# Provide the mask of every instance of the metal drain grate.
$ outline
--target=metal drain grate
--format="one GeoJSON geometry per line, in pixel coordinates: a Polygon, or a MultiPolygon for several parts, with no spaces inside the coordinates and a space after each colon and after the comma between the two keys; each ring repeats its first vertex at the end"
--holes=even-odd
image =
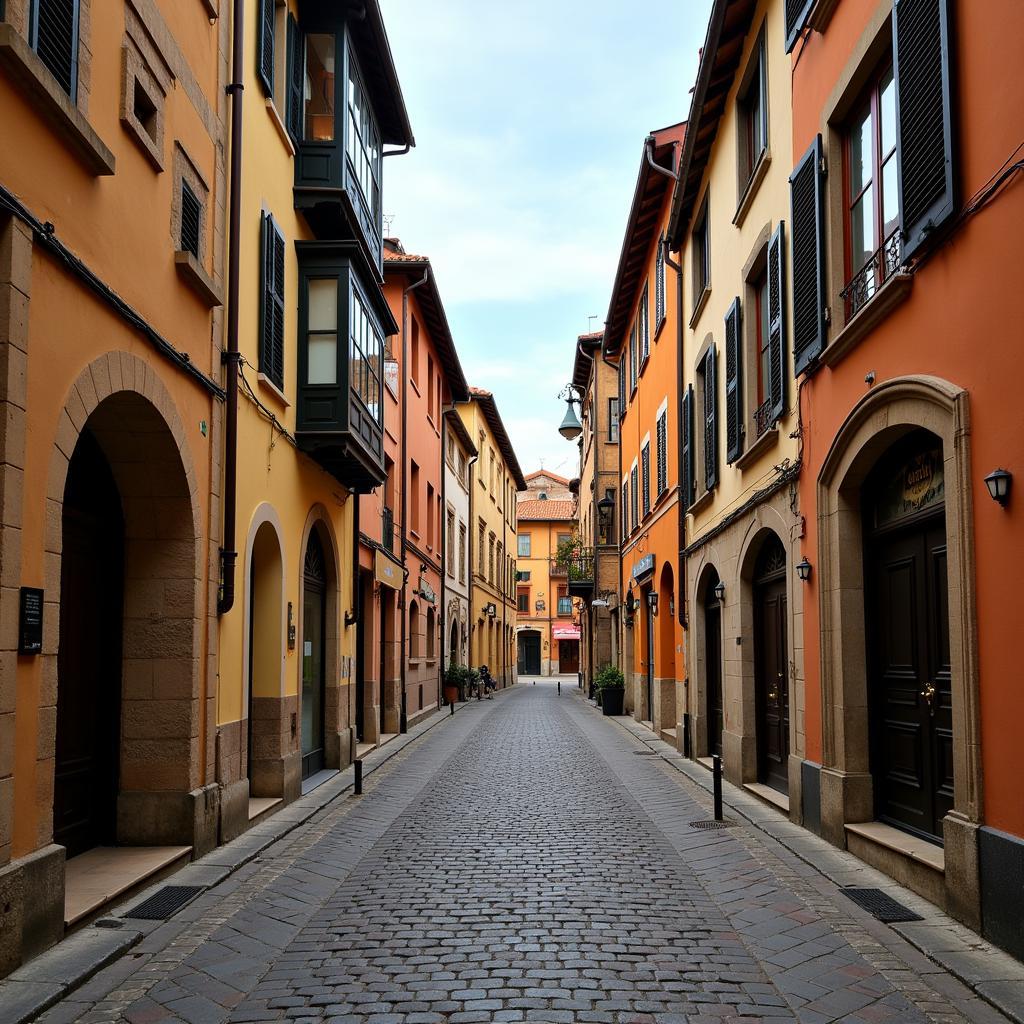
{"type": "Polygon", "coordinates": [[[711,819],[709,820],[700,820],[692,821],[688,823],[690,827],[699,829],[708,830],[722,829],[732,827],[737,823],[729,819],[717,820],[711,819]]]}
{"type": "Polygon", "coordinates": [[[859,888],[849,887],[839,890],[845,895],[879,920],[886,923],[917,921],[923,920],[920,916],[901,904],[879,889],[873,888],[859,888]]]}
{"type": "Polygon", "coordinates": [[[205,886],[164,886],[153,895],[134,907],[123,916],[126,918],[149,920],[166,920],[205,890],[205,886]]]}

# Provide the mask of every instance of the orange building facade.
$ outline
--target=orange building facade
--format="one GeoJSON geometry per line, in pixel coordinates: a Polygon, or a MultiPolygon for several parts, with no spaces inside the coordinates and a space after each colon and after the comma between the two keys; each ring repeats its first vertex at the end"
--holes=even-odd
{"type": "Polygon", "coordinates": [[[789,26],[799,59],[793,62],[793,236],[794,346],[805,421],[799,498],[807,526],[801,549],[811,565],[805,608],[807,759],[804,823],[892,874],[1020,957],[1024,952],[1019,922],[1024,919],[1024,808],[1020,730],[1024,707],[1014,641],[1021,617],[1014,589],[1024,570],[1019,498],[1010,485],[1024,466],[1024,421],[1013,375],[1021,344],[1020,231],[1024,218],[1020,132],[1024,79],[1008,70],[1018,67],[1024,15],[1018,4],[998,1],[981,12],[964,0],[930,3],[847,0],[812,4],[808,22],[789,26]]]}
{"type": "Polygon", "coordinates": [[[685,707],[680,557],[682,546],[679,428],[679,280],[666,237],[672,192],[686,125],[677,125],[652,133],[645,142],[605,326],[603,353],[618,364],[618,431],[619,465],[616,507],[620,549],[620,605],[611,611],[626,682],[626,710],[674,746],[682,742],[681,715],[685,707]]]}

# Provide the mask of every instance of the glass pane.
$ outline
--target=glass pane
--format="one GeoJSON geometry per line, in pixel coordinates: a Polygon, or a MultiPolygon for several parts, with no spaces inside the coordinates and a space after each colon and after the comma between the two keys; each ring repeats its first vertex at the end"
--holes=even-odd
{"type": "Polygon", "coordinates": [[[872,150],[872,120],[870,108],[868,106],[854,122],[850,134],[850,170],[851,196],[857,196],[871,179],[873,163],[872,150]]]}
{"type": "Polygon", "coordinates": [[[874,221],[873,186],[869,186],[861,198],[851,209],[851,269],[855,272],[861,269],[876,249],[874,221]]]}
{"type": "Polygon", "coordinates": [[[337,278],[310,280],[308,284],[308,325],[310,331],[324,331],[335,332],[337,328],[337,278]]]}
{"type": "Polygon", "coordinates": [[[337,335],[333,333],[309,334],[307,344],[308,358],[307,384],[336,384],[337,352],[337,335]]]}
{"type": "Polygon", "coordinates": [[[892,69],[890,69],[883,77],[880,83],[881,139],[881,152],[883,156],[889,154],[896,145],[896,126],[895,93],[892,69]]]}
{"type": "Polygon", "coordinates": [[[883,166],[881,178],[882,192],[882,209],[884,228],[884,238],[888,238],[898,225],[899,213],[897,175],[897,161],[894,153],[883,166]]]}
{"type": "Polygon", "coordinates": [[[758,396],[759,404],[765,400],[770,383],[769,344],[769,307],[767,289],[767,276],[761,282],[758,292],[759,335],[758,339],[759,349],[759,383],[758,396]]]}
{"type": "Polygon", "coordinates": [[[305,92],[305,138],[316,141],[333,141],[335,137],[334,109],[335,81],[335,36],[330,34],[308,34],[306,38],[307,46],[305,92]]]}

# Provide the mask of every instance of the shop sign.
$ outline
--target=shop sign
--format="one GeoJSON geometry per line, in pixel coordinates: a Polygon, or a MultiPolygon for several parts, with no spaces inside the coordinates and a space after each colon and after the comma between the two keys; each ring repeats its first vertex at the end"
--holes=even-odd
{"type": "Polygon", "coordinates": [[[633,566],[632,575],[634,579],[638,579],[654,571],[655,565],[655,557],[654,553],[649,553],[637,561],[633,566]]]}
{"type": "Polygon", "coordinates": [[[941,448],[936,448],[923,452],[917,453],[895,468],[891,476],[882,484],[876,507],[876,525],[881,526],[911,517],[930,508],[941,506],[944,500],[944,467],[941,448]]]}
{"type": "Polygon", "coordinates": [[[375,578],[377,582],[392,589],[397,590],[401,589],[403,574],[402,567],[384,552],[378,549],[375,553],[375,578]]]}
{"type": "Polygon", "coordinates": [[[419,586],[419,592],[421,597],[426,601],[430,603],[435,603],[435,594],[430,584],[426,581],[424,577],[420,577],[419,586]]]}

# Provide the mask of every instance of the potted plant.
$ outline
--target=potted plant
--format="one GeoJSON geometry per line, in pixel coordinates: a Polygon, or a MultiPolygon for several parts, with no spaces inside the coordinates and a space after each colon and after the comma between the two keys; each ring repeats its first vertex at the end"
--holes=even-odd
{"type": "Polygon", "coordinates": [[[457,701],[466,699],[465,692],[468,682],[469,670],[464,666],[452,664],[446,668],[444,676],[444,697],[446,705],[457,701]]]}
{"type": "Polygon", "coordinates": [[[595,682],[599,700],[604,716],[623,715],[625,684],[624,676],[619,668],[608,664],[597,674],[595,682]]]}

